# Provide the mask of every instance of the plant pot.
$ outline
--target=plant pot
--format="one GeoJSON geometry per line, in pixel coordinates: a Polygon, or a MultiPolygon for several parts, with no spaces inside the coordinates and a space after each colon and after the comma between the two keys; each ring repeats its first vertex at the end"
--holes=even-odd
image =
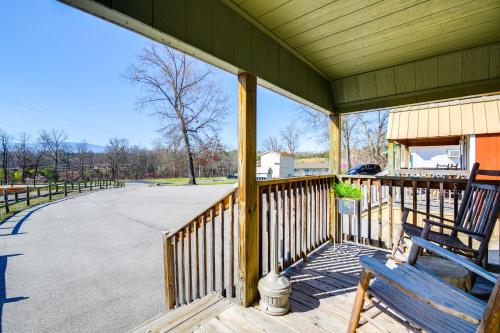
{"type": "Polygon", "coordinates": [[[338,201],[338,205],[339,213],[345,215],[356,215],[356,206],[359,202],[359,200],[352,199],[346,198],[338,198],[337,201],[338,201]]]}

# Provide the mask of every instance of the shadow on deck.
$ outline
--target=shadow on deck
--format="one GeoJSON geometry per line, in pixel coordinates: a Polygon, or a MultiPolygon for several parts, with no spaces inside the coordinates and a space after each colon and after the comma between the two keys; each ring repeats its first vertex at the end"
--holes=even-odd
{"type": "MultiPolygon", "coordinates": [[[[300,262],[283,273],[292,281],[292,292],[290,298],[291,311],[287,315],[279,317],[268,316],[259,311],[257,306],[244,308],[216,294],[211,294],[190,304],[157,317],[132,332],[156,332],[301,332],[345,332],[349,321],[360,272],[358,256],[369,255],[385,261],[387,252],[369,247],[361,247],[360,254],[354,246],[347,245],[342,252],[335,251],[333,243],[328,243],[309,256],[306,262],[300,262]]],[[[375,302],[368,302],[361,321],[360,332],[408,332],[412,329],[400,322],[397,318],[379,310],[380,305],[375,302]]]]}

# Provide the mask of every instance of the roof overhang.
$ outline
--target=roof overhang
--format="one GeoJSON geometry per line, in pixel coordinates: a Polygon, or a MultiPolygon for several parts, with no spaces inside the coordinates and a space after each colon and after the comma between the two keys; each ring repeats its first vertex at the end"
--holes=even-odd
{"type": "Polygon", "coordinates": [[[415,105],[391,109],[389,113],[387,135],[387,139],[401,142],[406,141],[413,141],[434,138],[454,138],[466,135],[494,133],[500,133],[500,94],[481,96],[470,98],[415,105]]]}
{"type": "Polygon", "coordinates": [[[115,0],[59,0],[178,49],[233,73],[250,72],[257,76],[261,85],[324,112],[348,112],[374,109],[500,91],[500,2],[488,0],[461,0],[453,1],[431,0],[340,1],[328,0],[309,1],[279,0],[254,1],[248,0],[145,0],[137,1],[115,0]]]}

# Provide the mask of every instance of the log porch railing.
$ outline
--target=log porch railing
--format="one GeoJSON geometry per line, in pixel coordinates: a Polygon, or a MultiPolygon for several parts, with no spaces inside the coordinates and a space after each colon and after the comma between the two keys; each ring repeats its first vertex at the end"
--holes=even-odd
{"type": "MultiPolygon", "coordinates": [[[[357,216],[361,218],[356,219],[344,216],[339,216],[343,227],[342,236],[344,240],[355,240],[361,243],[387,248],[391,248],[398,229],[394,222],[399,223],[403,207],[421,210],[429,214],[433,212],[442,217],[446,216],[453,218],[457,214],[462,191],[466,188],[467,179],[426,178],[386,176],[382,177],[355,175],[351,176],[344,175],[339,177],[342,181],[356,185],[361,188],[364,195],[357,216]]],[[[408,220],[415,224],[420,223],[419,217],[415,214],[410,213],[408,220]]]]}
{"type": "Polygon", "coordinates": [[[278,223],[278,261],[279,271],[284,269],[307,255],[330,238],[330,215],[332,211],[333,203],[330,195],[332,182],[336,176],[330,175],[316,176],[266,180],[258,182],[259,194],[260,255],[260,276],[266,275],[270,269],[271,240],[270,233],[272,223],[278,223]]]}
{"type": "MultiPolygon", "coordinates": [[[[457,213],[463,191],[467,183],[466,179],[425,178],[386,176],[382,177],[366,176],[338,176],[343,181],[355,184],[362,189],[363,195],[357,219],[339,215],[331,191],[335,175],[316,176],[258,181],[258,202],[260,239],[259,254],[259,273],[262,277],[270,271],[271,224],[277,222],[279,231],[278,244],[279,270],[285,269],[307,255],[328,240],[348,240],[379,247],[390,249],[399,231],[402,207],[416,209],[442,217],[454,218],[457,213]]],[[[237,281],[239,236],[236,220],[238,189],[234,189],[179,229],[164,233],[164,255],[166,304],[168,309],[188,303],[213,291],[234,298],[237,281]]],[[[421,217],[410,214],[407,219],[415,224],[421,224],[421,217]]]]}
{"type": "Polygon", "coordinates": [[[232,190],[200,213],[179,229],[163,232],[165,287],[165,297],[167,309],[187,304],[214,291],[218,292],[225,296],[234,297],[237,266],[238,245],[235,241],[237,233],[237,225],[235,218],[237,207],[238,188],[232,190]]]}

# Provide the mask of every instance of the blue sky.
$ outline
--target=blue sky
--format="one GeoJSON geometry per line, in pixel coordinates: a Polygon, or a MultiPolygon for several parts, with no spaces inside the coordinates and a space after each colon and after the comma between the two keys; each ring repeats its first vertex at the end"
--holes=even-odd
{"type": "MultiPolygon", "coordinates": [[[[149,146],[160,136],[156,131],[159,127],[158,120],[135,110],[135,102],[141,93],[140,89],[121,77],[142,49],[154,42],[144,37],[53,0],[0,0],[0,38],[1,42],[0,57],[0,127],[12,134],[28,132],[35,138],[41,128],[62,128],[68,133],[68,141],[78,142],[84,139],[93,144],[105,145],[110,137],[127,137],[132,144],[149,146]]],[[[258,94],[258,145],[269,135],[277,135],[279,131],[275,124],[285,125],[298,119],[295,102],[268,90],[259,87],[258,94]]],[[[230,147],[237,147],[237,76],[214,68],[215,79],[221,83],[223,90],[230,99],[230,114],[221,136],[224,142],[230,147]]],[[[301,144],[301,150],[319,150],[317,143],[304,137],[301,144]]]]}

